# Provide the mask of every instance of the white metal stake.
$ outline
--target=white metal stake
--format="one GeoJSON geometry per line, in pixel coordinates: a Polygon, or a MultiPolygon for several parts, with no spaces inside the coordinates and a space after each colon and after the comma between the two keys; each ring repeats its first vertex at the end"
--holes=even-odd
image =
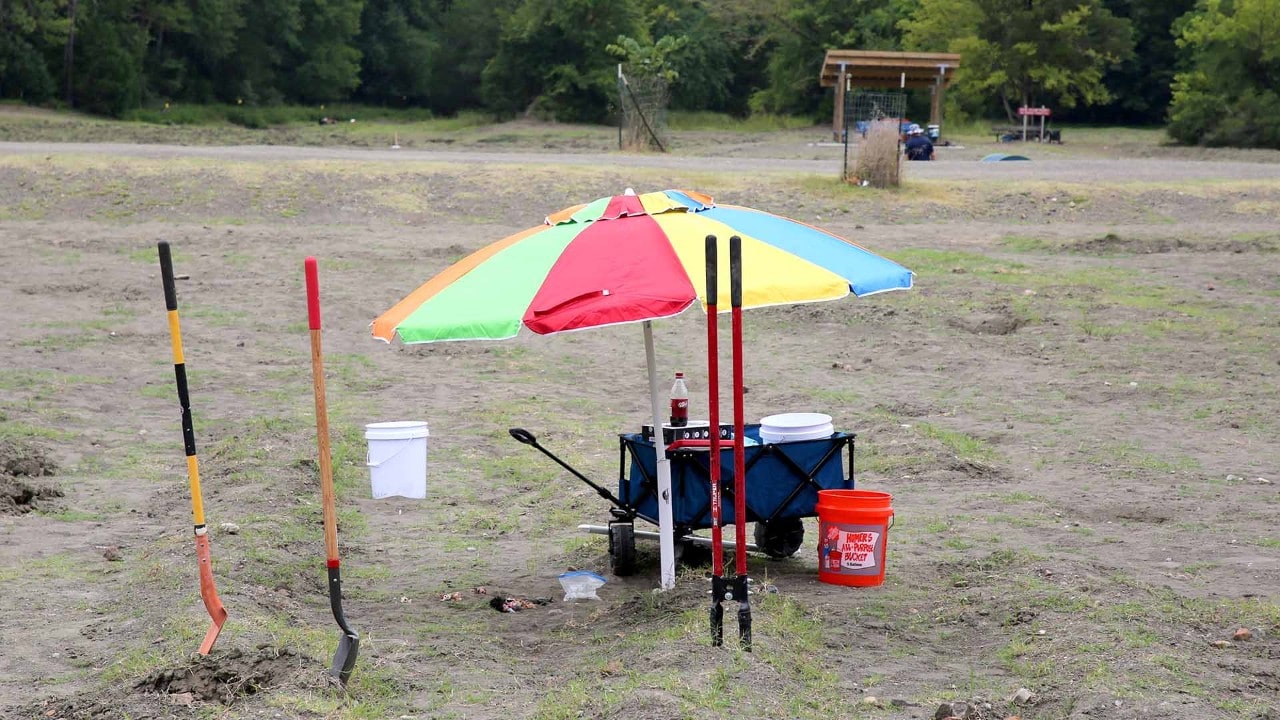
{"type": "Polygon", "coordinates": [[[675,588],[674,524],[673,519],[670,464],[666,456],[663,429],[664,425],[659,384],[657,373],[651,320],[643,323],[646,358],[648,369],[654,432],[657,479],[660,545],[661,589],[665,590],[675,588]]]}

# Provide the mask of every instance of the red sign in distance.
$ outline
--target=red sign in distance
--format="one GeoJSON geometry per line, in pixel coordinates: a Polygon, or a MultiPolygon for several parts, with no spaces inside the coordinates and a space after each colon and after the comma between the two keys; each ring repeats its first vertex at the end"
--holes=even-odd
{"type": "Polygon", "coordinates": [[[1018,115],[1023,116],[1042,116],[1046,117],[1051,116],[1051,109],[1044,107],[1035,108],[1023,106],[1018,108],[1018,115]]]}

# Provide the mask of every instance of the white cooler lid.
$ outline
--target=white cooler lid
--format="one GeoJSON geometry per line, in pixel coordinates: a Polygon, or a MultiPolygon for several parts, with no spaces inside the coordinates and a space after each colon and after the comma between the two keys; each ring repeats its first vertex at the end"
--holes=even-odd
{"type": "Polygon", "coordinates": [[[832,417],[826,414],[809,412],[798,412],[796,413],[784,413],[767,416],[761,419],[760,423],[762,431],[768,431],[778,433],[794,433],[815,430],[832,423],[832,417]]]}

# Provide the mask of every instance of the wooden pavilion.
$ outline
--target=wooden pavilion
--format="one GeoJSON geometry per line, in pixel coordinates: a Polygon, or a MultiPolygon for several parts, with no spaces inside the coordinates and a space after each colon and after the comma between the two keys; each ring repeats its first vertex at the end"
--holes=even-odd
{"type": "Polygon", "coordinates": [[[952,81],[962,58],[959,54],[941,53],[871,51],[831,49],[827,50],[820,77],[821,87],[835,87],[833,132],[837,140],[841,139],[843,130],[846,94],[856,88],[931,88],[932,94],[929,124],[941,125],[944,91],[952,81]]]}

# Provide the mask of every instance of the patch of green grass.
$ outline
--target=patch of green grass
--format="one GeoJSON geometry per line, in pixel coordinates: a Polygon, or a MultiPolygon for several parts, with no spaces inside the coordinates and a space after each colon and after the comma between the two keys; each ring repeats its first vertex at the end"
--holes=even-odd
{"type": "Polygon", "coordinates": [[[1032,641],[1022,638],[1014,638],[996,651],[996,657],[1004,667],[1017,676],[1027,681],[1038,681],[1050,676],[1054,671],[1054,663],[1049,659],[1038,659],[1039,652],[1032,641]]]}
{"type": "Polygon", "coordinates": [[[1015,491],[998,495],[998,499],[1007,504],[1035,502],[1042,502],[1044,498],[1034,494],[1021,491],[1015,491]]]}
{"type": "Polygon", "coordinates": [[[938,441],[956,456],[962,459],[989,461],[997,458],[998,454],[990,444],[985,441],[962,432],[949,430],[938,427],[930,423],[920,422],[913,427],[921,436],[938,441]]]}
{"type": "Polygon", "coordinates": [[[1012,235],[1006,235],[999,240],[999,245],[1011,251],[1032,253],[1049,251],[1055,249],[1057,246],[1043,239],[1024,236],[1012,235]]]}
{"type": "MultiPolygon", "coordinates": [[[[147,247],[124,251],[130,261],[152,265],[159,266],[159,255],[157,246],[153,244],[147,247]]],[[[171,245],[170,252],[172,261],[175,267],[175,274],[183,274],[177,266],[190,261],[190,256],[184,251],[171,245]]]]}
{"type": "Polygon", "coordinates": [[[909,249],[890,254],[892,259],[911,269],[920,277],[925,277],[930,275],[943,276],[950,274],[970,274],[985,277],[993,277],[1015,273],[1021,274],[1028,271],[1028,267],[1024,264],[999,260],[978,253],[950,250],[918,249],[909,249]]]}
{"type": "Polygon", "coordinates": [[[1194,562],[1185,564],[1181,566],[1180,570],[1184,573],[1192,576],[1196,576],[1207,570],[1210,570],[1222,566],[1218,563],[1209,561],[1203,561],[1201,562],[1194,562]]]}
{"type": "Polygon", "coordinates": [[[364,393],[386,388],[392,383],[392,378],[378,368],[367,355],[358,354],[328,353],[325,358],[325,370],[337,387],[353,393],[364,393]]]}
{"type": "Polygon", "coordinates": [[[19,562],[16,567],[0,568],[0,583],[6,583],[20,579],[29,580],[39,579],[44,580],[84,580],[96,575],[95,569],[86,558],[66,553],[59,553],[19,562]]]}
{"type": "Polygon", "coordinates": [[[0,438],[7,439],[17,438],[30,439],[41,439],[58,442],[67,442],[75,439],[76,434],[59,428],[40,426],[18,421],[0,421],[0,438]]]}
{"type": "Polygon", "coordinates": [[[155,640],[145,644],[120,648],[113,655],[113,660],[102,669],[101,680],[106,684],[132,683],[158,669],[175,667],[188,658],[192,648],[198,647],[207,626],[191,621],[185,617],[169,617],[162,623],[155,640]]]}
{"type": "Polygon", "coordinates": [[[215,327],[234,327],[241,324],[249,317],[246,311],[232,310],[206,305],[196,305],[180,311],[181,319],[191,318],[215,327]]]}
{"type": "Polygon", "coordinates": [[[894,451],[869,440],[860,440],[855,447],[855,465],[859,474],[866,473],[890,477],[920,472],[929,467],[932,462],[930,458],[909,448],[894,451]]]}
{"type": "Polygon", "coordinates": [[[995,522],[999,522],[1017,528],[1041,528],[1046,527],[1052,524],[1047,518],[1030,518],[1002,513],[997,513],[989,516],[990,521],[995,522]]]}
{"type": "Polygon", "coordinates": [[[55,371],[29,368],[9,368],[0,374],[0,390],[11,391],[36,388],[53,392],[62,392],[73,390],[82,385],[105,385],[115,382],[108,378],[90,375],[60,373],[55,371]]]}
{"type": "Polygon", "coordinates": [[[1165,473],[1198,470],[1201,466],[1199,461],[1189,456],[1161,457],[1147,451],[1134,442],[1117,442],[1115,443],[1100,443],[1085,453],[1090,461],[1117,466],[1128,471],[1143,470],[1165,473]]]}
{"type": "Polygon", "coordinates": [[[740,118],[708,111],[671,111],[668,115],[668,125],[672,130],[683,131],[706,131],[756,133],[812,128],[814,124],[811,118],[768,114],[754,114],[740,118]]]}
{"type": "Polygon", "coordinates": [[[827,388],[812,388],[805,391],[806,396],[810,398],[815,406],[838,409],[852,409],[861,407],[864,402],[863,394],[849,390],[839,390],[827,388]]]}
{"type": "Polygon", "coordinates": [[[63,522],[80,522],[99,521],[103,520],[105,516],[99,513],[72,509],[68,509],[55,512],[36,510],[40,516],[63,522]]]}
{"type": "Polygon", "coordinates": [[[1104,339],[1121,336],[1127,331],[1123,325],[1109,325],[1093,319],[1087,311],[1082,311],[1080,320],[1075,323],[1075,327],[1081,331],[1086,337],[1104,339]]]}

